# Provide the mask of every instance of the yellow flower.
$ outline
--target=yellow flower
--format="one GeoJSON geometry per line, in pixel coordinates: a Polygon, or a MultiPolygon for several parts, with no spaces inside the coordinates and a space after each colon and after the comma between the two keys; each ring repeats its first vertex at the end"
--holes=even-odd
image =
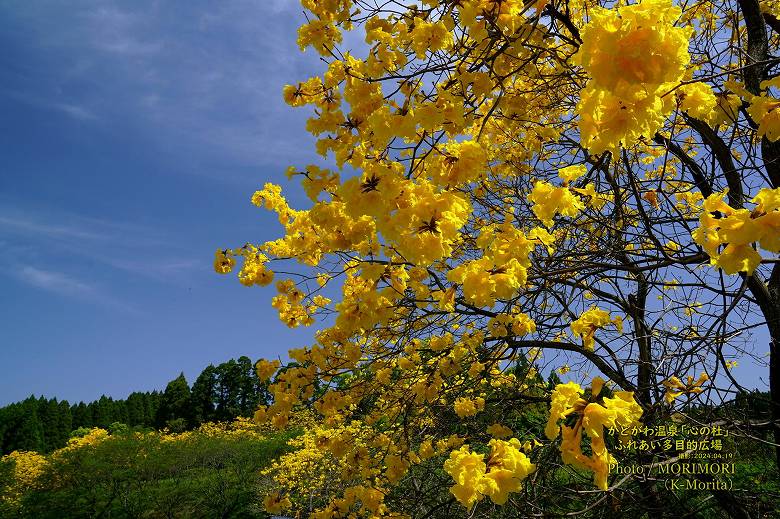
{"type": "Polygon", "coordinates": [[[748,112],[754,120],[759,122],[759,127],[757,131],[759,136],[765,136],[770,142],[774,142],[780,139],[780,109],[780,100],[771,97],[761,96],[754,96],[748,108],[748,112]]]}
{"type": "Polygon", "coordinates": [[[717,120],[718,116],[716,109],[718,105],[718,100],[709,85],[700,82],[684,84],[676,93],[680,103],[680,109],[687,112],[691,116],[711,124],[717,120]]]}
{"type": "Polygon", "coordinates": [[[577,319],[570,324],[571,329],[574,334],[582,338],[584,348],[589,351],[594,351],[595,338],[594,338],[596,330],[604,327],[611,323],[622,333],[622,318],[619,316],[610,320],[610,313],[597,307],[593,307],[585,312],[577,319]]]}
{"type": "Polygon", "coordinates": [[[462,505],[469,508],[484,497],[481,492],[483,478],[487,468],[484,462],[484,455],[471,452],[468,445],[463,445],[460,449],[452,451],[449,458],[444,464],[444,470],[454,479],[455,483],[449,490],[462,505]]]}
{"type": "Polygon", "coordinates": [[[758,206],[752,211],[745,209],[733,209],[722,200],[726,193],[717,193],[709,196],[702,204],[704,210],[700,216],[700,226],[691,233],[694,241],[703,248],[710,257],[711,264],[722,269],[728,274],[735,274],[742,271],[751,276],[762,260],[761,254],[752,245],[757,242],[761,248],[771,252],[780,252],[780,208],[778,202],[780,198],[780,189],[763,188],[751,201],[758,206]]]}
{"type": "Polygon", "coordinates": [[[508,493],[517,492],[522,488],[522,481],[537,468],[521,450],[521,444],[517,438],[513,438],[508,441],[493,439],[488,444],[491,448],[491,453],[488,460],[489,472],[483,477],[482,493],[490,497],[493,502],[500,505],[505,504],[508,498],[508,493]]]}
{"type": "Polygon", "coordinates": [[[642,136],[651,137],[663,123],[666,117],[674,108],[670,96],[662,97],[664,86],[678,82],[682,77],[689,62],[688,41],[692,29],[673,27],[682,10],[669,0],[643,0],[642,2],[613,9],[594,8],[591,12],[591,19],[581,31],[582,44],[575,56],[575,61],[584,67],[590,77],[577,108],[582,143],[593,155],[608,150],[615,152],[620,145],[631,146],[642,136]]]}
{"type": "MultiPolygon", "coordinates": [[[[631,392],[617,391],[612,398],[607,397],[599,398],[604,382],[599,376],[592,380],[591,395],[589,401],[580,397],[584,392],[580,386],[572,382],[557,385],[552,395],[549,420],[545,431],[548,438],[554,440],[560,432],[562,437],[561,448],[562,461],[577,467],[592,471],[594,475],[594,483],[603,490],[607,489],[608,468],[613,458],[606,448],[605,441],[605,429],[613,428],[619,425],[629,431],[639,423],[643,410],[635,400],[631,392]],[[581,445],[583,430],[591,440],[591,456],[583,454],[581,445]],[[558,422],[572,414],[577,417],[573,428],[565,425],[559,427],[558,422]]],[[[625,441],[627,437],[621,437],[621,441],[625,441]]]]}
{"type": "Polygon", "coordinates": [[[527,199],[533,203],[532,209],[535,215],[548,227],[552,226],[553,222],[553,217],[558,214],[571,217],[576,217],[579,213],[585,207],[581,200],[571,192],[568,188],[560,187],[556,187],[545,181],[537,181],[527,199]]]}
{"type": "Polygon", "coordinates": [[[432,296],[437,300],[438,306],[441,310],[449,312],[453,312],[455,308],[455,303],[456,287],[452,286],[444,290],[438,290],[431,293],[432,296]]]}
{"type": "Polygon", "coordinates": [[[453,477],[455,484],[449,489],[459,502],[468,508],[486,496],[490,497],[493,502],[500,505],[506,503],[509,493],[520,491],[523,480],[537,468],[521,450],[521,444],[515,437],[508,441],[493,439],[488,444],[491,450],[487,466],[484,460],[484,455],[471,452],[466,444],[459,449],[451,452],[450,457],[444,464],[445,471],[453,477]]]}
{"type": "Polygon", "coordinates": [[[673,376],[661,383],[666,387],[665,400],[668,404],[673,403],[676,398],[684,394],[697,394],[703,392],[702,385],[709,380],[709,376],[703,371],[697,380],[694,381],[693,376],[688,376],[685,384],[680,379],[675,376],[673,376]]]}
{"type": "Polygon", "coordinates": [[[271,379],[271,378],[277,370],[280,364],[279,360],[268,361],[264,359],[260,359],[255,365],[256,373],[261,381],[267,381],[271,379]]]}
{"type": "Polygon", "coordinates": [[[263,500],[264,507],[266,511],[272,514],[279,514],[284,511],[291,507],[291,503],[288,497],[283,497],[278,493],[273,493],[266,496],[263,500]]]}
{"type": "Polygon", "coordinates": [[[226,274],[231,272],[233,267],[236,262],[232,256],[228,255],[229,251],[227,250],[217,250],[215,255],[214,266],[215,271],[220,274],[226,274]]]}
{"type": "Polygon", "coordinates": [[[498,423],[495,423],[487,428],[487,433],[491,435],[492,437],[501,439],[506,438],[512,436],[513,432],[510,428],[505,426],[498,423]]]}
{"type": "Polygon", "coordinates": [[[0,504],[6,501],[14,506],[18,505],[20,500],[26,492],[39,486],[39,478],[44,472],[49,462],[46,457],[36,452],[30,451],[14,451],[4,456],[0,457],[0,463],[4,464],[8,462],[12,463],[13,471],[7,485],[0,492],[0,504]]]}
{"type": "Polygon", "coordinates": [[[457,415],[462,418],[470,417],[475,415],[480,411],[484,409],[485,401],[483,397],[477,397],[473,399],[462,397],[456,399],[454,405],[454,409],[457,415]]]}
{"type": "Polygon", "coordinates": [[[564,419],[574,411],[575,404],[579,403],[581,404],[585,402],[580,398],[583,392],[582,388],[576,382],[570,382],[557,385],[551,396],[551,400],[550,415],[545,429],[545,433],[548,439],[553,440],[558,436],[560,429],[558,425],[558,421],[564,419]]]}
{"type": "Polygon", "coordinates": [[[570,183],[582,176],[587,172],[586,166],[582,164],[577,165],[573,165],[562,168],[558,170],[558,174],[561,179],[566,183],[570,183]]]}

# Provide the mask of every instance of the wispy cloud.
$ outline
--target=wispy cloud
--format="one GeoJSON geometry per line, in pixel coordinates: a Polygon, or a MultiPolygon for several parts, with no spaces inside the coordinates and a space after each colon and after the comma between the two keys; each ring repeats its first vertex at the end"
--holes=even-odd
{"type": "Polygon", "coordinates": [[[98,292],[94,286],[70,277],[63,273],[59,272],[40,269],[26,265],[21,271],[19,277],[20,280],[35,287],[66,296],[85,297],[94,297],[98,292]]]}
{"type": "Polygon", "coordinates": [[[144,31],[143,26],[149,26],[149,18],[154,16],[156,9],[139,9],[134,12],[123,10],[116,6],[100,3],[97,7],[85,13],[85,17],[88,21],[88,25],[92,28],[91,41],[96,48],[109,53],[129,58],[155,54],[162,50],[164,44],[157,39],[149,39],[150,34],[144,31]]]}
{"type": "Polygon", "coordinates": [[[183,284],[194,271],[208,268],[203,258],[195,259],[188,256],[185,250],[171,246],[171,241],[160,230],[131,223],[85,217],[60,211],[44,210],[23,210],[18,208],[0,210],[0,245],[26,251],[26,255],[41,259],[58,255],[71,258],[79,258],[125,272],[167,283],[183,284]]]}
{"type": "Polygon", "coordinates": [[[126,220],[88,216],[81,213],[28,202],[21,202],[13,198],[0,195],[0,235],[10,234],[28,237],[90,241],[112,241],[133,247],[156,246],[164,245],[169,241],[160,229],[126,220]]]}
{"type": "Polygon", "coordinates": [[[121,300],[105,290],[97,284],[86,281],[60,271],[40,268],[32,266],[25,266],[16,275],[17,280],[28,285],[66,298],[88,303],[111,307],[125,313],[137,314],[142,313],[134,306],[129,304],[125,301],[121,300]]]}
{"type": "Polygon", "coordinates": [[[33,73],[46,75],[46,82],[33,83],[22,76],[13,95],[26,97],[22,101],[58,111],[80,121],[130,125],[164,153],[173,152],[193,159],[183,170],[221,177],[226,173],[220,164],[283,167],[291,161],[319,162],[304,128],[308,110],[292,110],[283,103],[281,91],[285,84],[306,79],[323,68],[318,55],[312,51],[297,52],[296,27],[305,20],[298,0],[232,0],[219,3],[194,1],[185,16],[174,4],[149,0],[130,3],[88,0],[75,7],[51,7],[44,17],[39,8],[22,4],[7,9],[24,31],[34,35],[30,44],[54,64],[33,73]],[[193,167],[206,163],[210,167],[193,167]]]}
{"type": "Polygon", "coordinates": [[[102,256],[96,259],[112,267],[129,273],[167,283],[174,282],[178,284],[195,271],[200,270],[210,272],[210,266],[204,257],[200,260],[170,257],[162,258],[139,258],[133,259],[109,257],[102,256]]]}
{"type": "Polygon", "coordinates": [[[26,217],[16,216],[4,216],[0,215],[0,232],[2,230],[31,235],[32,234],[49,237],[61,238],[94,239],[100,239],[104,236],[83,228],[66,226],[36,221],[30,219],[26,217]]]}
{"type": "Polygon", "coordinates": [[[65,114],[78,121],[94,121],[98,120],[98,116],[90,109],[83,105],[72,102],[60,102],[33,95],[28,92],[21,92],[9,90],[1,90],[0,95],[14,99],[19,102],[32,106],[38,109],[59,112],[65,114]]]}
{"type": "Polygon", "coordinates": [[[53,104],[52,107],[61,111],[74,118],[75,119],[85,121],[98,119],[98,117],[90,110],[83,106],[65,103],[58,104],[53,104]]]}

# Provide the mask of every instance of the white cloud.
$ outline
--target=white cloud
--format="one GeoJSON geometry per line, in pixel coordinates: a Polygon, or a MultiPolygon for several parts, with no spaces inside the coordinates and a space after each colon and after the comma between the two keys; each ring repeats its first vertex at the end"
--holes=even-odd
{"type": "Polygon", "coordinates": [[[71,104],[63,103],[65,104],[53,104],[52,106],[60,110],[74,118],[80,120],[94,120],[98,117],[88,109],[82,106],[71,104]]]}
{"type": "MultiPolygon", "coordinates": [[[[169,284],[185,285],[195,272],[209,269],[208,254],[193,258],[183,247],[171,247],[172,240],[157,229],[129,223],[84,217],[61,211],[6,208],[0,212],[0,244],[4,249],[22,251],[24,256],[40,262],[52,257],[63,257],[78,264],[85,261],[169,284]]],[[[69,287],[83,295],[95,291],[86,289],[89,285],[81,282],[81,290],[77,290],[78,282],[69,284],[66,276],[44,270],[33,269],[27,273],[32,277],[27,282],[40,288],[59,287],[69,287]]]]}
{"type": "Polygon", "coordinates": [[[72,239],[70,238],[83,239],[101,239],[101,235],[86,229],[77,227],[72,227],[56,224],[44,223],[21,216],[0,216],[0,229],[28,235],[33,234],[50,237],[72,239]]]}
{"type": "Polygon", "coordinates": [[[74,300],[110,307],[126,313],[137,314],[141,313],[138,309],[117,298],[101,289],[98,285],[81,280],[60,271],[50,270],[25,265],[16,275],[18,280],[30,286],[74,300]]]}
{"type": "Polygon", "coordinates": [[[149,17],[154,15],[154,9],[150,12],[144,9],[140,9],[136,12],[121,10],[120,7],[101,4],[96,9],[87,12],[86,17],[89,21],[91,41],[94,46],[103,51],[127,57],[134,57],[158,53],[163,47],[162,43],[158,40],[148,38],[148,34],[143,31],[143,26],[148,25],[149,17]]]}
{"type": "Polygon", "coordinates": [[[19,275],[20,280],[38,288],[68,296],[85,297],[83,296],[94,297],[97,293],[96,288],[91,285],[70,277],[63,273],[59,272],[40,269],[29,266],[24,266],[19,275]]]}
{"type": "Polygon", "coordinates": [[[19,92],[7,90],[0,91],[0,95],[12,98],[20,102],[45,110],[55,110],[63,113],[77,120],[82,121],[97,120],[98,118],[95,113],[84,105],[73,103],[53,101],[32,95],[26,92],[19,92]]]}

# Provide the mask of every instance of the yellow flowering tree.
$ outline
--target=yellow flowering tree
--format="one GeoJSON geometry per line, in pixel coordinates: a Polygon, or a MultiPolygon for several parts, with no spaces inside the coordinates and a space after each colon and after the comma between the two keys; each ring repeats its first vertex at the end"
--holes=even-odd
{"type": "MultiPolygon", "coordinates": [[[[236,270],[243,285],[276,286],[271,304],[287,327],[317,326],[315,343],[289,351],[288,358],[258,363],[258,376],[271,381],[272,404],[259,410],[255,418],[283,428],[299,407],[313,408],[323,429],[300,443],[302,455],[288,457],[291,473],[312,464],[317,500],[298,483],[282,480],[266,501],[270,512],[290,509],[317,517],[372,517],[492,513],[497,505],[520,507],[561,463],[574,479],[607,490],[623,486],[637,505],[659,503],[659,486],[646,482],[634,487],[609,474],[608,465],[629,461],[647,466],[663,452],[625,454],[632,460],[619,460],[614,447],[627,440],[613,430],[663,423],[692,402],[713,403],[754,383],[740,378],[734,359],[749,353],[769,375],[775,442],[780,443],[780,162],[780,79],[775,78],[780,30],[776,3],[755,0],[682,2],[675,0],[423,0],[416,3],[351,0],[300,0],[307,15],[297,34],[301,50],[320,54],[323,73],[284,87],[285,102],[310,110],[306,128],[315,138],[322,163],[290,166],[287,177],[299,180],[308,200],[304,208],[293,208],[278,185],[267,183],[252,196],[252,203],[276,214],[282,231],[279,239],[216,251],[215,270],[223,274],[236,270]],[[518,421],[524,411],[544,405],[547,429],[518,421]],[[774,346],[753,345],[753,330],[769,336],[774,346]],[[566,383],[539,376],[554,370],[570,378],[566,383]],[[697,382],[679,382],[689,372],[705,373],[697,382]],[[326,478],[346,462],[354,472],[326,478]]],[[[749,506],[726,492],[715,497],[728,511],[749,506]]]]}

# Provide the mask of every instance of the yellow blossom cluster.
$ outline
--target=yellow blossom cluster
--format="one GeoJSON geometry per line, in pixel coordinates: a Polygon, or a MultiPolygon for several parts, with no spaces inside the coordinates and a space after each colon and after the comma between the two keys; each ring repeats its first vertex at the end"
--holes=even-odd
{"type": "Polygon", "coordinates": [[[234,258],[228,255],[228,250],[217,250],[215,254],[214,268],[217,273],[224,274],[230,273],[232,269],[236,262],[234,258]]]}
{"type": "Polygon", "coordinates": [[[330,498],[327,505],[313,512],[312,517],[330,518],[343,517],[375,517],[387,511],[384,502],[386,490],[375,478],[382,473],[381,469],[393,467],[398,473],[397,478],[409,467],[409,461],[401,458],[386,435],[372,436],[368,427],[356,421],[347,424],[331,427],[319,425],[307,428],[301,436],[291,439],[288,443],[295,450],[281,456],[268,468],[262,471],[273,478],[275,489],[268,492],[264,500],[265,509],[270,513],[280,513],[288,509],[302,506],[308,508],[310,498],[326,496],[330,498]],[[306,502],[300,503],[289,498],[299,494],[307,497],[306,502]],[[343,486],[333,485],[335,481],[343,482],[343,486]]]}
{"type": "Polygon", "coordinates": [[[110,437],[109,433],[107,430],[100,428],[92,428],[85,435],[73,437],[69,439],[66,446],[58,450],[54,454],[80,449],[101,443],[110,437]]]}
{"type": "Polygon", "coordinates": [[[761,11],[776,17],[780,16],[780,0],[760,0],[759,3],[761,11]]]}
{"type": "Polygon", "coordinates": [[[447,186],[457,186],[474,181],[483,176],[486,170],[487,155],[481,144],[475,141],[471,140],[462,142],[453,141],[446,145],[444,154],[438,162],[431,164],[432,176],[433,180],[440,185],[447,186]]]}
{"type": "Polygon", "coordinates": [[[494,423],[487,428],[486,432],[492,436],[493,438],[502,439],[511,437],[513,435],[513,431],[508,427],[498,423],[494,423]]]}
{"type": "Polygon", "coordinates": [[[309,313],[303,303],[305,295],[303,291],[299,289],[292,279],[285,279],[277,282],[276,285],[279,295],[275,296],[272,301],[272,306],[278,311],[280,320],[286,323],[291,328],[301,325],[309,325],[313,323],[313,318],[309,313]]]}
{"type": "Polygon", "coordinates": [[[673,376],[662,382],[666,389],[665,397],[665,401],[669,404],[673,403],[676,398],[684,394],[698,394],[704,392],[703,384],[709,380],[709,376],[704,372],[702,372],[698,379],[694,380],[693,376],[688,376],[685,384],[678,377],[673,376]]]}
{"type": "Polygon", "coordinates": [[[316,17],[300,27],[298,31],[298,44],[302,51],[308,46],[312,46],[321,54],[325,55],[329,54],[337,43],[342,42],[342,29],[347,30],[351,27],[349,20],[350,11],[353,6],[352,0],[329,0],[325,1],[303,0],[302,3],[304,7],[312,12],[316,17]]]}
{"type": "Polygon", "coordinates": [[[457,192],[439,190],[433,183],[423,179],[415,182],[404,179],[400,169],[396,167],[366,168],[361,177],[354,177],[346,181],[339,191],[339,196],[345,201],[347,213],[355,218],[370,217],[383,237],[389,241],[388,245],[405,259],[415,264],[428,265],[451,254],[453,242],[457,239],[459,231],[465,224],[471,213],[471,207],[467,199],[457,192]]]}
{"type": "Polygon", "coordinates": [[[643,0],[638,3],[613,9],[593,9],[589,23],[581,30],[582,43],[574,59],[583,67],[590,77],[577,108],[582,145],[594,154],[609,151],[616,152],[620,145],[629,146],[637,142],[641,136],[651,138],[674,108],[674,98],[663,94],[682,79],[689,61],[688,42],[692,29],[674,26],[682,11],[669,0],[643,0]]]}
{"type": "Polygon", "coordinates": [[[714,125],[730,122],[736,120],[736,114],[735,109],[731,103],[733,103],[734,95],[730,100],[728,96],[716,96],[709,85],[701,82],[696,82],[685,84],[675,91],[680,110],[684,111],[690,116],[714,125]]]}
{"type": "Polygon", "coordinates": [[[593,307],[582,313],[579,318],[571,322],[570,327],[573,333],[582,339],[584,348],[589,351],[593,351],[595,343],[595,332],[599,329],[605,327],[610,324],[614,325],[621,334],[622,332],[622,317],[618,316],[611,318],[610,312],[601,309],[597,307],[593,307]]]}
{"type": "Polygon", "coordinates": [[[264,359],[260,359],[255,365],[256,373],[259,379],[264,382],[270,381],[273,375],[275,374],[279,367],[280,363],[278,360],[269,361],[264,359]]]}
{"type": "Polygon", "coordinates": [[[503,337],[511,335],[516,336],[522,336],[532,333],[536,330],[536,326],[533,320],[527,314],[520,312],[512,313],[501,313],[492,318],[488,322],[488,328],[492,336],[497,337],[503,337]]]}
{"type": "Polygon", "coordinates": [[[244,417],[238,417],[231,422],[207,422],[202,424],[195,430],[177,434],[172,436],[178,439],[184,439],[187,435],[198,434],[208,437],[214,437],[234,439],[247,438],[261,440],[266,438],[269,431],[265,430],[252,420],[244,417]]]}
{"type": "Polygon", "coordinates": [[[467,397],[459,397],[454,404],[454,409],[456,413],[460,418],[464,418],[474,416],[480,411],[484,409],[485,401],[483,397],[477,397],[472,399],[467,397]]]}
{"type": "Polygon", "coordinates": [[[11,483],[0,489],[0,504],[5,503],[13,507],[18,504],[19,500],[23,494],[31,488],[35,488],[39,477],[44,473],[48,461],[45,456],[33,451],[14,451],[0,458],[0,464],[11,463],[13,471],[11,483]]]}
{"type": "Polygon", "coordinates": [[[464,297],[468,302],[481,306],[494,306],[496,299],[509,299],[521,288],[525,286],[527,279],[527,270],[530,265],[529,255],[538,244],[550,244],[552,238],[544,229],[535,228],[527,235],[514,225],[512,215],[506,215],[503,223],[485,227],[477,240],[477,245],[484,253],[481,258],[463,263],[450,271],[447,275],[448,280],[462,285],[464,297]]]}
{"type": "Polygon", "coordinates": [[[644,411],[635,400],[632,392],[616,391],[613,397],[600,397],[604,384],[603,378],[595,377],[592,382],[589,399],[583,398],[584,390],[577,384],[573,382],[557,385],[552,394],[549,419],[545,431],[547,438],[554,441],[560,433],[562,440],[560,448],[563,462],[594,472],[594,485],[605,491],[608,487],[607,479],[609,472],[609,466],[615,458],[607,451],[605,440],[606,430],[620,426],[620,430],[628,430],[626,434],[620,436],[621,441],[627,440],[630,436],[632,428],[638,425],[644,411]],[[583,430],[590,439],[590,457],[582,452],[582,436],[583,430]],[[568,420],[571,415],[576,418],[573,426],[558,423],[562,420],[568,420]]]}
{"type": "Polygon", "coordinates": [[[776,189],[762,188],[751,201],[756,205],[753,210],[744,208],[734,209],[723,200],[728,192],[714,193],[703,201],[699,220],[701,225],[692,232],[693,239],[710,257],[711,264],[721,269],[727,274],[734,274],[741,272],[751,275],[761,262],[761,255],[753,245],[757,243],[762,249],[774,253],[780,252],[780,188],[776,189]]]}
{"type": "Polygon", "coordinates": [[[571,190],[566,187],[557,187],[546,181],[537,181],[527,199],[533,203],[532,209],[537,218],[543,222],[545,226],[550,227],[553,223],[553,217],[558,214],[570,217],[576,217],[579,213],[585,207],[581,200],[571,190]]]}
{"type": "Polygon", "coordinates": [[[728,81],[724,84],[735,92],[735,104],[738,108],[741,104],[740,97],[748,104],[747,111],[750,116],[758,125],[757,136],[764,137],[771,142],[776,142],[780,137],[780,101],[774,93],[780,85],[780,77],[760,82],[761,93],[754,95],[741,84],[735,81],[728,81]]]}
{"type": "Polygon", "coordinates": [[[508,441],[493,438],[488,444],[491,450],[486,463],[485,455],[473,452],[465,445],[451,453],[449,458],[444,464],[444,469],[456,482],[449,490],[463,506],[469,508],[486,496],[499,505],[506,503],[509,494],[520,490],[524,479],[535,470],[535,466],[521,450],[522,446],[517,438],[512,438],[508,441]]]}

